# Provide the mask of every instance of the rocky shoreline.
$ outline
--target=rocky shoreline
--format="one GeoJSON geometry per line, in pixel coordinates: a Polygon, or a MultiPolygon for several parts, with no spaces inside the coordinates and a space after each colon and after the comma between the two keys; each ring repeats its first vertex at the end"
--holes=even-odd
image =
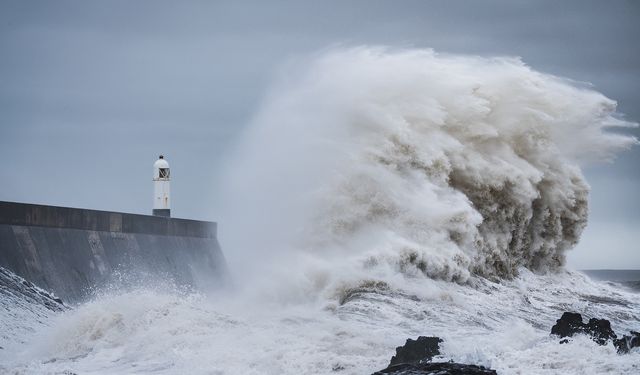
{"type": "Polygon", "coordinates": [[[563,344],[568,342],[568,338],[572,337],[577,334],[584,334],[590,337],[592,340],[600,345],[607,345],[610,341],[615,346],[619,354],[625,354],[635,347],[640,347],[640,333],[635,331],[630,331],[630,335],[624,335],[619,339],[611,327],[610,321],[606,319],[591,318],[587,323],[584,323],[581,314],[572,312],[565,312],[552,328],[551,334],[556,335],[564,339],[559,342],[563,344]]]}
{"type": "Polygon", "coordinates": [[[448,362],[430,362],[434,357],[440,354],[439,344],[443,341],[441,338],[420,336],[415,340],[411,339],[407,339],[405,345],[396,348],[396,354],[392,357],[388,367],[373,374],[374,375],[390,374],[391,375],[442,375],[453,374],[466,375],[494,375],[498,373],[494,370],[490,369],[481,366],[448,362]]]}
{"type": "MultiPolygon", "coordinates": [[[[441,354],[439,346],[443,339],[436,337],[419,336],[416,340],[407,339],[405,345],[396,348],[396,353],[391,359],[387,368],[376,372],[371,375],[482,375],[497,374],[496,370],[477,365],[451,362],[432,362],[433,358],[441,354]]],[[[610,321],[605,319],[592,318],[585,324],[581,315],[573,312],[565,312],[551,329],[551,335],[555,335],[561,338],[560,344],[567,343],[570,338],[578,334],[584,334],[600,345],[607,345],[610,341],[614,345],[619,354],[627,354],[632,349],[640,346],[640,333],[632,330],[629,335],[624,335],[619,338],[611,327],[610,321]]]]}

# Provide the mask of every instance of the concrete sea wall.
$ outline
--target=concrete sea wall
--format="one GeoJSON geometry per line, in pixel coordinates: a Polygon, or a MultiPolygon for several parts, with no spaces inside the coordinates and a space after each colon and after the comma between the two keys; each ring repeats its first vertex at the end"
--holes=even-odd
{"type": "Polygon", "coordinates": [[[217,223],[164,217],[9,202],[0,202],[0,266],[8,269],[39,286],[55,293],[67,302],[79,302],[91,295],[92,290],[113,281],[114,277],[131,279],[142,278],[169,280],[178,285],[209,286],[223,284],[227,278],[226,263],[217,239],[217,223]]]}

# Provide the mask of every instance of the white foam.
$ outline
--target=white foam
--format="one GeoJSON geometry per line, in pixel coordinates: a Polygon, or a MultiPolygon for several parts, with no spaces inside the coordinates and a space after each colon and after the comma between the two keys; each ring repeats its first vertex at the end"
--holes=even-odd
{"type": "Polygon", "coordinates": [[[538,276],[523,269],[521,275],[514,280],[497,283],[479,280],[475,288],[442,281],[418,279],[407,282],[404,290],[372,287],[341,305],[334,300],[327,300],[321,305],[307,303],[291,305],[257,303],[239,295],[234,298],[214,299],[196,295],[167,294],[145,289],[101,298],[65,313],[51,322],[52,329],[40,332],[37,346],[16,359],[9,368],[26,373],[52,373],[65,371],[86,374],[134,373],[141,374],[168,374],[181,373],[204,374],[364,374],[386,367],[395,347],[403,344],[406,338],[422,335],[436,335],[444,339],[441,359],[489,366],[504,374],[530,373],[534,374],[635,373],[640,354],[637,350],[629,355],[618,355],[612,346],[601,347],[586,337],[575,337],[569,344],[559,345],[559,338],[549,336],[551,326],[566,309],[583,313],[586,317],[608,317],[619,334],[637,326],[640,321],[638,295],[593,282],[578,273],[538,276]],[[610,297],[616,303],[601,303],[584,296],[610,297]],[[421,296],[412,292],[431,289],[421,296]]]}

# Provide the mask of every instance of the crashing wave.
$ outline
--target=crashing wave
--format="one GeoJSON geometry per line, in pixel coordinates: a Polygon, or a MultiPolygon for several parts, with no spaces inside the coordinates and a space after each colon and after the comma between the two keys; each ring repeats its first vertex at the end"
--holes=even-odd
{"type": "Polygon", "coordinates": [[[331,50],[300,64],[292,64],[272,91],[250,129],[238,163],[231,165],[229,192],[243,220],[242,232],[262,233],[259,244],[241,234],[235,236],[235,247],[254,247],[268,255],[289,247],[320,258],[335,257],[373,272],[391,268],[393,272],[464,282],[472,275],[513,278],[522,266],[537,272],[555,271],[565,263],[565,255],[578,241],[587,222],[589,187],[579,167],[586,162],[611,159],[615,152],[637,143],[636,138],[608,132],[607,128],[636,126],[615,116],[616,103],[597,92],[561,78],[535,71],[516,58],[488,58],[439,54],[429,50],[400,50],[364,47],[331,50]]]}

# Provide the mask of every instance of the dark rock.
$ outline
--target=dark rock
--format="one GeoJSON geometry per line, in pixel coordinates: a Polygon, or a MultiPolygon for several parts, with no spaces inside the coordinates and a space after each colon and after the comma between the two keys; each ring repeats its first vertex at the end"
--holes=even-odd
{"type": "Polygon", "coordinates": [[[398,364],[406,364],[426,362],[430,361],[435,356],[440,354],[439,347],[439,343],[443,341],[437,337],[430,337],[420,336],[417,340],[407,339],[405,345],[396,348],[396,355],[392,357],[389,366],[392,366],[398,364]]]}
{"type": "Polygon", "coordinates": [[[617,336],[611,327],[610,321],[605,319],[601,319],[591,318],[586,326],[586,329],[594,341],[601,345],[605,345],[610,340],[614,340],[617,336]]]}
{"type": "Polygon", "coordinates": [[[381,375],[385,374],[398,375],[477,375],[497,375],[497,371],[480,366],[447,362],[441,362],[437,363],[421,363],[407,364],[407,363],[390,366],[385,369],[375,373],[372,375],[381,375]]]}
{"type": "Polygon", "coordinates": [[[390,364],[386,369],[377,372],[372,375],[390,374],[395,375],[426,375],[430,374],[445,375],[465,375],[488,374],[497,374],[496,371],[480,366],[447,362],[440,362],[434,363],[430,362],[433,357],[440,354],[439,345],[442,341],[441,338],[420,336],[417,340],[408,339],[403,347],[396,347],[396,355],[392,357],[390,364]]]}
{"type": "MultiPolygon", "coordinates": [[[[601,345],[606,345],[611,339],[619,354],[627,353],[632,349],[636,347],[640,347],[640,333],[635,331],[631,331],[630,336],[624,335],[620,340],[612,329],[609,321],[605,319],[598,319],[594,318],[590,319],[588,323],[583,323],[582,317],[579,313],[565,312],[552,328],[551,333],[560,336],[561,338],[570,337],[576,334],[585,334],[590,336],[592,340],[601,345]]],[[[563,344],[569,341],[564,339],[559,342],[563,344]]]]}
{"type": "MultiPolygon", "coordinates": [[[[582,317],[579,313],[565,312],[552,328],[551,333],[559,336],[562,338],[567,337],[571,337],[576,334],[588,334],[594,341],[600,345],[606,345],[609,340],[613,340],[617,338],[616,334],[612,329],[609,321],[605,319],[601,319],[591,318],[587,324],[583,323],[582,317]]],[[[567,342],[566,340],[562,340],[561,343],[567,342]]]]}
{"type": "Polygon", "coordinates": [[[615,339],[613,342],[619,354],[623,354],[627,353],[632,349],[636,347],[640,347],[640,333],[635,331],[630,331],[630,336],[625,335],[620,339],[615,339]]]}
{"type": "Polygon", "coordinates": [[[582,317],[579,313],[565,312],[552,328],[551,333],[557,335],[561,337],[569,337],[576,333],[583,333],[583,322],[582,317]]]}

